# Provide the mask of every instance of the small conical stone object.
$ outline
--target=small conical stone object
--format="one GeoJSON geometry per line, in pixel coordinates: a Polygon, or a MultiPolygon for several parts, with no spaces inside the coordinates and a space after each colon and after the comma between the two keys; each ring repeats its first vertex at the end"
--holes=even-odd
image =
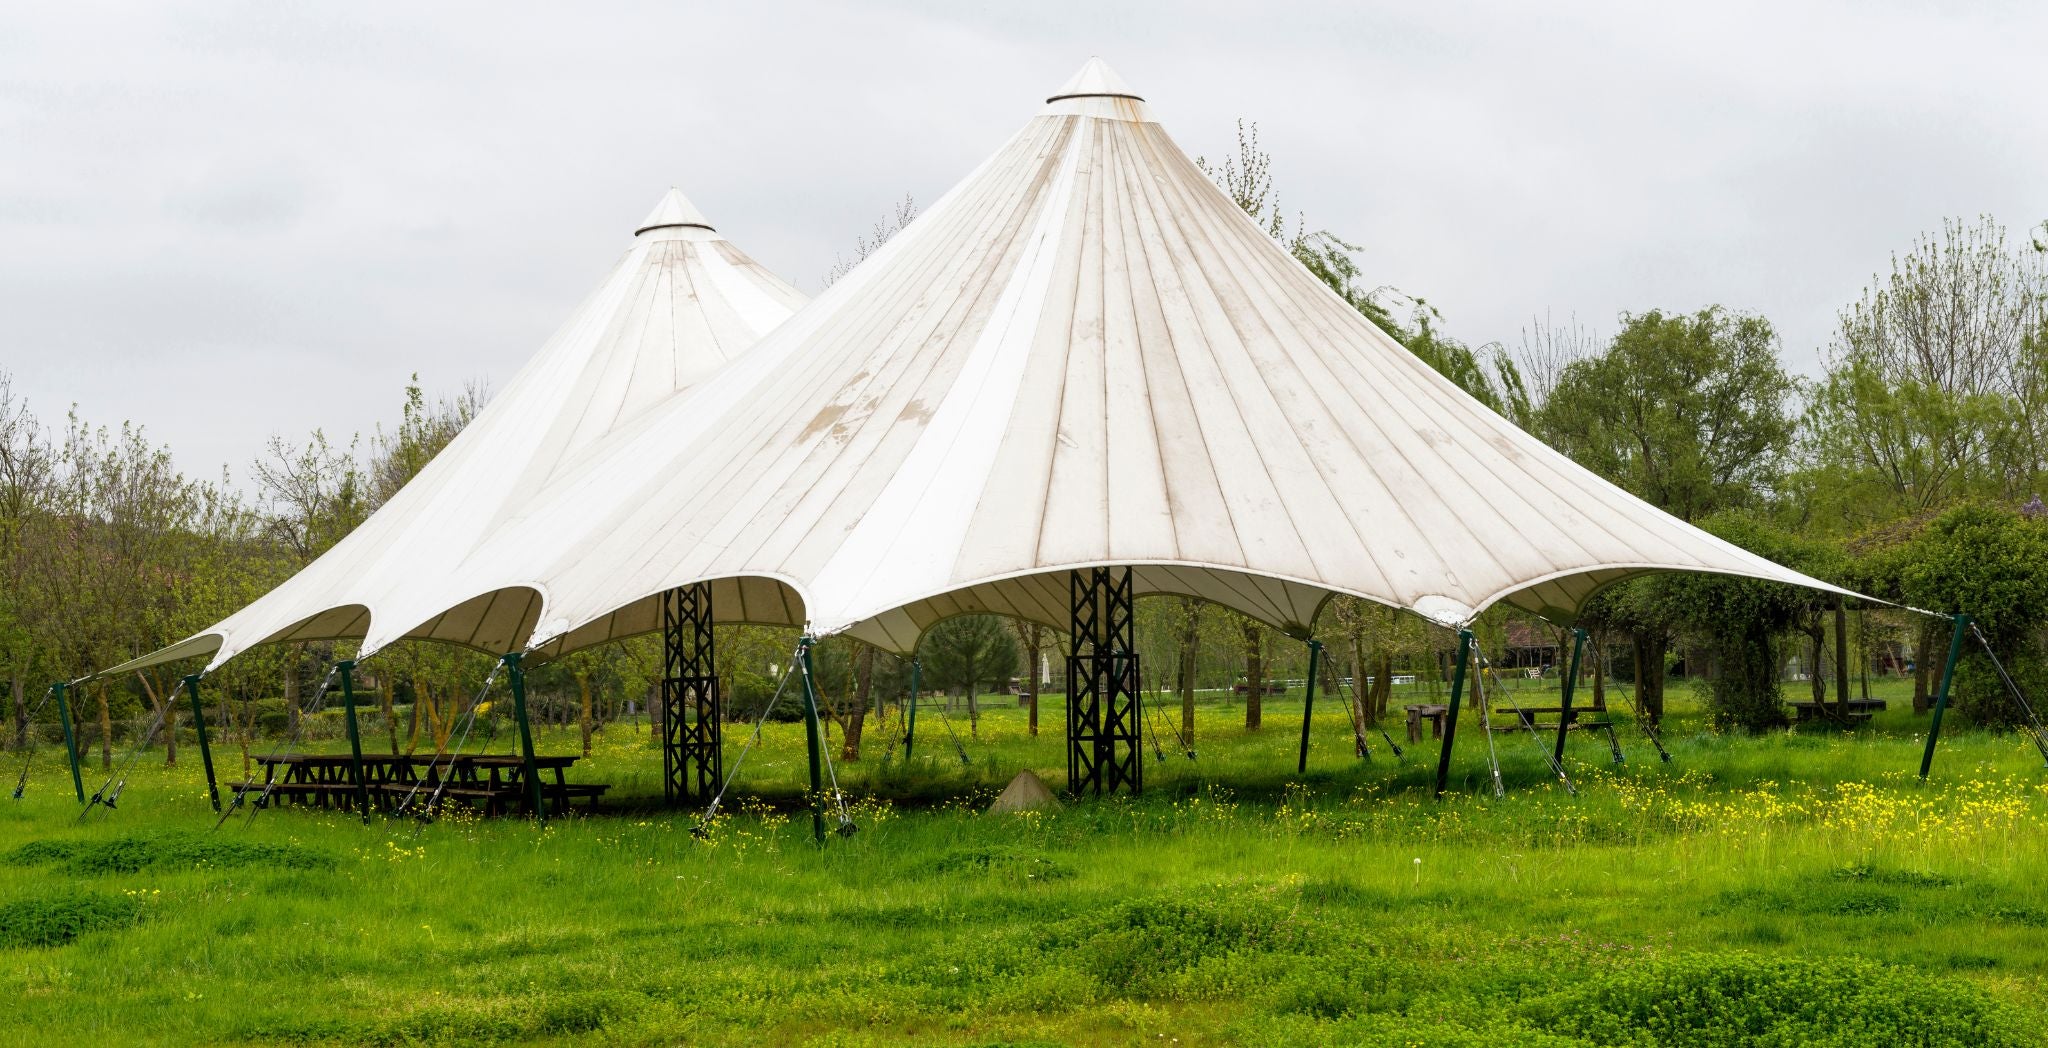
{"type": "Polygon", "coordinates": [[[1060,802],[1039,776],[1027,769],[1019,773],[987,809],[988,814],[1002,814],[1041,809],[1056,809],[1061,807],[1060,802]]]}

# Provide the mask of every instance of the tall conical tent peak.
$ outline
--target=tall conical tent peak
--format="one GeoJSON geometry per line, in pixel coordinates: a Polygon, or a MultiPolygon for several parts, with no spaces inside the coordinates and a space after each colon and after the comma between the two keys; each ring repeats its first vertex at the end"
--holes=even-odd
{"type": "Polygon", "coordinates": [[[1049,104],[1065,99],[1095,97],[1126,98],[1144,102],[1143,97],[1136,94],[1120,76],[1099,57],[1091,57],[1074,76],[1045,101],[1049,104]]]}
{"type": "Polygon", "coordinates": [[[634,232],[636,236],[654,229],[680,227],[696,227],[710,230],[714,229],[692,203],[677,188],[671,187],[653,210],[634,232]]]}

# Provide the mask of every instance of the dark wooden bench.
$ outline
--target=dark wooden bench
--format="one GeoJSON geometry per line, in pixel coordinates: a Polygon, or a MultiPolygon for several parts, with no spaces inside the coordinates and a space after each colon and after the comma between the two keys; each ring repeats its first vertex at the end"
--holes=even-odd
{"type": "Polygon", "coordinates": [[[599,798],[610,789],[609,784],[570,783],[562,786],[554,787],[550,792],[562,797],[571,802],[577,799],[587,799],[589,809],[595,811],[599,798]]]}
{"type": "Polygon", "coordinates": [[[1823,721],[1858,723],[1867,722],[1878,712],[1887,708],[1886,700],[1872,699],[1852,699],[1845,705],[1839,702],[1796,701],[1789,703],[1797,723],[1805,723],[1818,720],[1823,721]]]}
{"type": "MultiPolygon", "coordinates": [[[[1264,687],[1264,694],[1271,695],[1285,695],[1287,690],[1284,683],[1276,682],[1268,682],[1264,687]]],[[[1246,695],[1250,694],[1250,685],[1243,683],[1239,683],[1233,686],[1233,694],[1246,695]]]]}
{"type": "MultiPolygon", "coordinates": [[[[1612,722],[1606,718],[1606,710],[1590,706],[1575,705],[1571,708],[1569,729],[1583,730],[1588,729],[1598,730],[1612,728],[1612,722]]],[[[1562,716],[1567,712],[1562,705],[1535,707],[1510,707],[1508,711],[1515,714],[1520,718],[1522,728],[1532,730],[1539,728],[1555,728],[1556,721],[1539,725],[1536,720],[1537,715],[1562,716]]]]}
{"type": "Polygon", "coordinates": [[[1510,705],[1508,711],[1516,715],[1521,729],[1535,733],[1539,731],[1547,732],[1557,727],[1560,720],[1564,721],[1566,730],[1601,731],[1606,733],[1613,764],[1625,763],[1615,729],[1615,724],[1604,705],[1575,704],[1567,711],[1562,705],[1522,707],[1510,705]],[[1542,724],[1535,719],[1541,714],[1557,718],[1542,724]]]}
{"type": "Polygon", "coordinates": [[[315,782],[280,782],[270,784],[255,782],[246,785],[236,784],[233,788],[236,793],[249,797],[248,803],[262,802],[265,806],[281,803],[317,804],[324,807],[339,803],[344,806],[352,806],[355,793],[354,784],[315,782]]]}

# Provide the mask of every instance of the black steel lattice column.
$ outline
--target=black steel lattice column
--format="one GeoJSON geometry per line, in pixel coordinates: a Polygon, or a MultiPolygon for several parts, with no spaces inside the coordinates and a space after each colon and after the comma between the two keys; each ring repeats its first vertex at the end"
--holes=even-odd
{"type": "Polygon", "coordinates": [[[665,800],[670,804],[708,800],[722,779],[722,704],[718,679],[715,671],[711,587],[707,582],[668,590],[661,595],[664,663],[661,685],[665,800]]]}
{"type": "Polygon", "coordinates": [[[1071,652],[1067,658],[1067,724],[1069,759],[1068,789],[1074,794],[1114,792],[1124,788],[1137,795],[1142,785],[1140,668],[1135,646],[1131,569],[1096,568],[1070,572],[1070,622],[1071,652]]]}

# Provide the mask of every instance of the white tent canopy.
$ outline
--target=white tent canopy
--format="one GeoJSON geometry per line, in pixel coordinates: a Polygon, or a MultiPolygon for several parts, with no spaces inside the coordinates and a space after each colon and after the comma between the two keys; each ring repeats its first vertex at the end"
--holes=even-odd
{"type": "Polygon", "coordinates": [[[995,612],[1065,627],[1068,571],[1100,565],[1133,566],[1136,592],[1195,595],[1301,634],[1331,594],[1351,594],[1457,625],[1502,600],[1564,622],[1603,584],[1650,570],[1718,572],[1835,590],[1680,522],[1592,474],[1474,401],[1333,294],[1218,190],[1173,143],[1142,100],[1100,61],[1092,61],[986,162],[867,261],[730,367],[519,507],[463,564],[459,593],[544,593],[530,647],[548,655],[653,627],[661,591],[710,580],[720,620],[797,623],[909,652],[929,626],[958,612],[995,612]]]}
{"type": "Polygon", "coordinates": [[[671,189],[636,230],[633,246],[546,345],[441,453],[361,526],[289,580],[236,614],[191,638],[108,672],[211,652],[214,666],[257,643],[359,637],[366,653],[401,637],[434,638],[498,653],[517,649],[528,636],[542,604],[536,591],[481,593],[450,589],[452,573],[513,507],[585,458],[596,456],[659,409],[683,398],[708,375],[742,354],[804,303],[804,296],[720,236],[680,191],[671,189]]]}

